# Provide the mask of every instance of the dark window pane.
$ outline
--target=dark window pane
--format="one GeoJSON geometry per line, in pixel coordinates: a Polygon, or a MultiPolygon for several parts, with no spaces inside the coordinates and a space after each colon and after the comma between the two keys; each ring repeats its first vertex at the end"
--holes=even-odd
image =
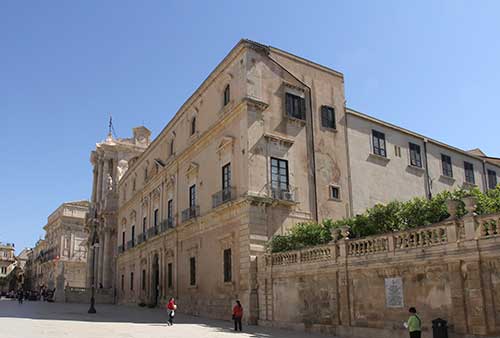
{"type": "Polygon", "coordinates": [[[475,184],[474,168],[472,163],[466,162],[464,162],[465,179],[467,183],[474,184],[475,184]]]}
{"type": "Polygon", "coordinates": [[[488,188],[491,189],[495,189],[498,183],[497,184],[497,180],[496,171],[491,170],[487,170],[488,178],[488,188]]]}
{"type": "Polygon", "coordinates": [[[372,130],[373,148],[374,155],[375,154],[381,156],[386,157],[386,149],[385,138],[385,134],[374,130],[372,130]]]}
{"type": "Polygon", "coordinates": [[[335,116],[335,112],[333,107],[326,106],[322,106],[321,109],[321,122],[323,127],[335,129],[336,127],[335,116]]]}
{"type": "Polygon", "coordinates": [[[443,174],[444,176],[453,177],[453,172],[452,168],[451,157],[447,155],[442,154],[441,156],[442,158],[442,164],[443,174]]]}
{"type": "Polygon", "coordinates": [[[285,104],[286,114],[291,117],[304,120],[305,118],[305,100],[304,98],[290,93],[286,93],[285,98],[285,104]]]}
{"type": "Polygon", "coordinates": [[[191,257],[190,260],[190,285],[196,285],[196,261],[195,257],[191,257]]]}
{"type": "Polygon", "coordinates": [[[224,282],[230,282],[232,279],[232,264],[231,249],[227,249],[223,251],[224,269],[224,282]]]}

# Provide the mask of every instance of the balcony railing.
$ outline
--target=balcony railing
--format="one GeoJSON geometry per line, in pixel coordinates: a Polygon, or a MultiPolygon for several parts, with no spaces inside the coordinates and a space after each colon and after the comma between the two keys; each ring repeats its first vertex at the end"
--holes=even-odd
{"type": "Polygon", "coordinates": [[[229,187],[216,193],[212,195],[212,202],[213,208],[215,208],[225,203],[234,199],[235,199],[236,195],[236,189],[233,187],[229,187]]]}
{"type": "Polygon", "coordinates": [[[182,211],[182,222],[184,222],[188,220],[199,216],[199,206],[195,206],[186,209],[182,211]]]}
{"type": "Polygon", "coordinates": [[[175,222],[173,217],[170,217],[165,220],[163,220],[160,224],[160,232],[163,232],[171,228],[174,228],[175,226],[175,222]]]}
{"type": "Polygon", "coordinates": [[[270,196],[272,198],[278,200],[287,202],[296,203],[297,201],[296,191],[297,189],[290,186],[287,186],[287,188],[273,187],[271,186],[269,190],[270,196]]]}
{"type": "Polygon", "coordinates": [[[152,226],[154,227],[150,227],[147,231],[147,237],[148,239],[153,237],[157,235],[158,233],[158,226],[152,226]]]}
{"type": "Polygon", "coordinates": [[[146,234],[144,233],[142,233],[138,235],[137,238],[137,244],[139,244],[145,241],[146,241],[146,234]]]}
{"type": "Polygon", "coordinates": [[[131,240],[129,240],[126,245],[126,248],[129,249],[133,248],[135,245],[135,240],[133,239],[131,240]]]}
{"type": "Polygon", "coordinates": [[[118,247],[118,251],[119,253],[123,253],[124,251],[124,246],[123,245],[119,245],[118,247]]]}

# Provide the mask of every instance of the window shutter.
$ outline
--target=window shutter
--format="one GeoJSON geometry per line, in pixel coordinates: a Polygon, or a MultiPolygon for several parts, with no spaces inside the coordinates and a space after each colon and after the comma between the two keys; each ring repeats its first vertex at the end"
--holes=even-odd
{"type": "Polygon", "coordinates": [[[301,98],[299,99],[300,101],[300,114],[299,112],[300,118],[305,119],[305,114],[306,110],[305,103],[305,98],[301,98]]]}

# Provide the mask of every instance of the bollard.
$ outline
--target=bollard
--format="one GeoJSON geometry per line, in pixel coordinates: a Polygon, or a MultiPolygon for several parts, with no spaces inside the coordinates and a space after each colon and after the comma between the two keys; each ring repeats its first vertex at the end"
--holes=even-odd
{"type": "Polygon", "coordinates": [[[447,321],[440,318],[438,318],[432,321],[433,337],[434,338],[448,338],[448,330],[447,321]]]}

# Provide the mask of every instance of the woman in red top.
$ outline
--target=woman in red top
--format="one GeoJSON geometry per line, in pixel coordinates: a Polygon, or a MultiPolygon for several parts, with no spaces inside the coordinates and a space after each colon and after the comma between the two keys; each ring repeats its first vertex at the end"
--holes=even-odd
{"type": "Polygon", "coordinates": [[[175,314],[175,310],[177,309],[177,305],[175,304],[175,300],[172,296],[169,301],[167,305],[168,317],[168,324],[166,325],[173,325],[173,321],[175,314]]]}
{"type": "Polygon", "coordinates": [[[234,322],[235,331],[238,331],[238,327],[240,332],[242,331],[242,325],[243,309],[241,304],[239,300],[236,300],[236,304],[233,308],[233,315],[232,315],[234,322]]]}

